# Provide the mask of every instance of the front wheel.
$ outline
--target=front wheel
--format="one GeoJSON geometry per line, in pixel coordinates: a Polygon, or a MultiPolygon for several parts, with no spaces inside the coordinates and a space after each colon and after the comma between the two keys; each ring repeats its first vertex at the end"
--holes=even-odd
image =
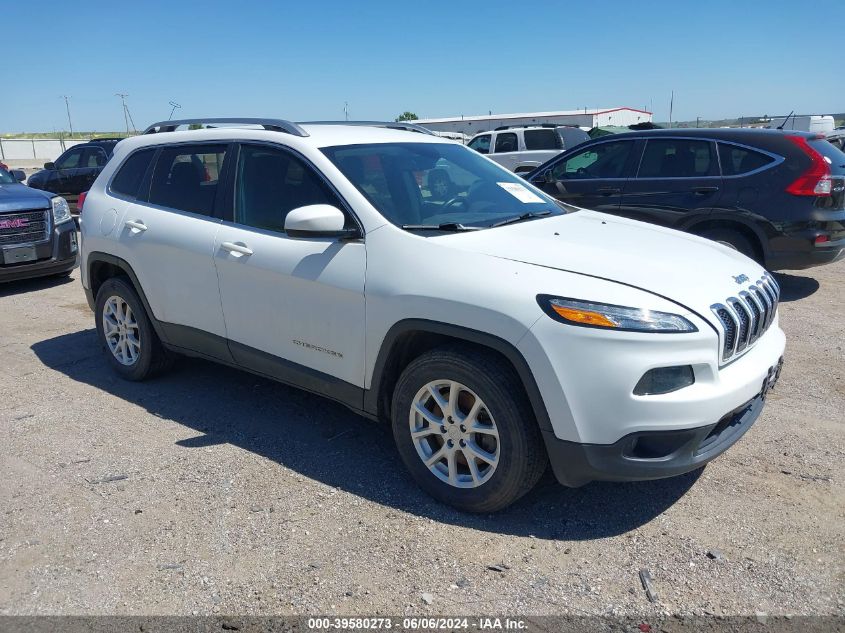
{"type": "Polygon", "coordinates": [[[538,426],[521,385],[512,368],[497,356],[470,348],[450,347],[433,350],[412,361],[400,376],[394,394],[392,412],[393,433],[401,458],[417,483],[434,498],[462,510],[473,512],[492,512],[506,507],[531,490],[546,468],[547,458],[538,426]]]}

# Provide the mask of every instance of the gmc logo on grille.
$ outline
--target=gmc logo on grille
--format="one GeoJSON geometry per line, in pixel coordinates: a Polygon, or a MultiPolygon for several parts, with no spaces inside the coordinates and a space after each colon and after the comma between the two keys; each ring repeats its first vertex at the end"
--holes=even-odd
{"type": "Polygon", "coordinates": [[[29,225],[29,220],[25,218],[17,218],[13,219],[0,219],[0,229],[15,229],[24,228],[29,225]]]}

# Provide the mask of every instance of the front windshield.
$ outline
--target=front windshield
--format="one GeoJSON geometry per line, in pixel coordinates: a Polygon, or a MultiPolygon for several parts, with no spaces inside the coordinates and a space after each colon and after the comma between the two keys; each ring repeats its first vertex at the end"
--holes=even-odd
{"type": "Polygon", "coordinates": [[[564,214],[564,210],[551,199],[521,179],[461,145],[449,143],[385,143],[342,146],[325,148],[323,152],[384,217],[398,226],[434,226],[456,224],[464,227],[485,228],[502,221],[527,215],[540,216],[564,214]]]}
{"type": "Polygon", "coordinates": [[[5,170],[0,166],[0,184],[13,184],[17,181],[10,175],[10,173],[5,170]]]}

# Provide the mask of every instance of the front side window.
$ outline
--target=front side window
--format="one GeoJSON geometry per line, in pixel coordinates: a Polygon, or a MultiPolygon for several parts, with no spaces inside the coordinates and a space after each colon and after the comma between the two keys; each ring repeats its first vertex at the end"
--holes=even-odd
{"type": "Polygon", "coordinates": [[[510,152],[514,152],[518,151],[518,139],[516,133],[498,133],[495,144],[495,153],[510,152]]]}
{"type": "Polygon", "coordinates": [[[625,174],[625,167],[634,145],[633,141],[617,141],[596,144],[575,154],[567,159],[558,163],[552,170],[555,178],[559,180],[576,179],[593,179],[622,178],[625,174]]]}
{"type": "Polygon", "coordinates": [[[687,178],[702,177],[718,175],[717,165],[713,150],[713,144],[708,141],[681,139],[649,139],[642,157],[637,178],[687,178]]]}
{"type": "Polygon", "coordinates": [[[273,147],[257,145],[244,145],[241,150],[237,169],[236,186],[235,221],[246,226],[283,233],[286,215],[293,209],[314,204],[328,204],[342,209],[336,196],[321,177],[305,162],[289,152],[273,147]]]}
{"type": "Polygon", "coordinates": [[[773,157],[746,148],[724,143],[718,143],[719,157],[721,166],[722,174],[728,176],[744,174],[760,168],[774,161],[773,157]]]}
{"type": "Polygon", "coordinates": [[[489,154],[490,150],[491,140],[491,135],[483,135],[477,137],[471,141],[468,145],[468,147],[482,154],[489,154]]]}
{"type": "Polygon", "coordinates": [[[139,190],[150,163],[156,152],[156,148],[151,148],[136,152],[129,157],[119,169],[112,181],[110,187],[111,191],[134,200],[138,196],[139,190]]]}
{"type": "Polygon", "coordinates": [[[486,228],[497,222],[527,214],[559,215],[566,212],[550,198],[514,174],[487,160],[465,147],[450,143],[383,143],[329,147],[322,150],[344,175],[388,221],[399,226],[408,225],[436,226],[453,223],[469,227],[486,228]]]}
{"type": "Polygon", "coordinates": [[[541,129],[524,130],[524,137],[526,150],[547,150],[562,149],[563,146],[561,137],[556,130],[549,128],[541,129]]]}
{"type": "Polygon", "coordinates": [[[74,149],[70,150],[61,156],[55,163],[55,168],[60,170],[65,169],[69,169],[79,167],[84,149],[74,149]]]}
{"type": "Polygon", "coordinates": [[[218,145],[200,145],[165,147],[159,156],[153,175],[148,202],[161,206],[208,216],[213,215],[214,204],[220,175],[228,148],[224,143],[218,145]]]}

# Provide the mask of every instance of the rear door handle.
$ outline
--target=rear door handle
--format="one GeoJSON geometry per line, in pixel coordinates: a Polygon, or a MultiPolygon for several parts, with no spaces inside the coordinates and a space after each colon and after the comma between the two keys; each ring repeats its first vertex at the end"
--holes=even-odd
{"type": "Polygon", "coordinates": [[[222,242],[221,244],[221,248],[238,256],[248,255],[252,255],[253,251],[249,247],[242,243],[222,242]]]}
{"type": "Polygon", "coordinates": [[[128,227],[134,232],[138,233],[141,232],[146,231],[148,227],[140,220],[127,220],[124,224],[128,227]]]}
{"type": "Polygon", "coordinates": [[[621,193],[621,189],[617,188],[609,187],[605,187],[597,189],[597,193],[604,195],[613,195],[621,193]]]}
{"type": "Polygon", "coordinates": [[[693,188],[693,192],[697,194],[702,194],[715,193],[720,189],[716,186],[703,186],[701,187],[697,187],[693,188]]]}

